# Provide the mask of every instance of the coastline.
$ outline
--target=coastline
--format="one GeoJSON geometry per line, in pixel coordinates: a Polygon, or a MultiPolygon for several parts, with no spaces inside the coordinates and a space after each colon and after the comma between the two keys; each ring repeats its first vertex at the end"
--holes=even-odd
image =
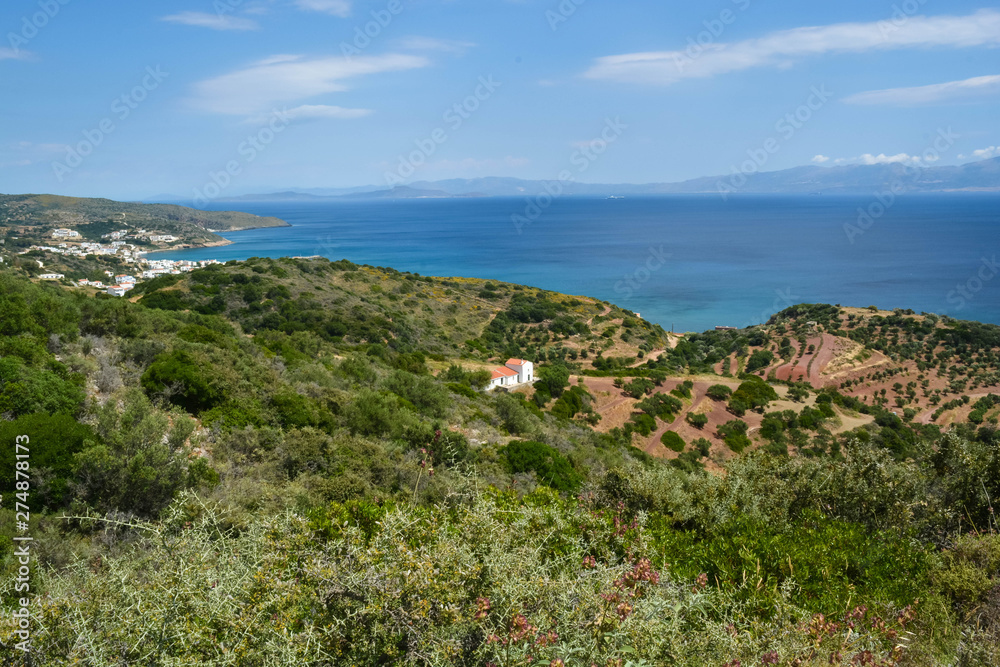
{"type": "Polygon", "coordinates": [[[224,247],[235,243],[231,240],[223,238],[219,241],[214,241],[203,244],[188,243],[184,243],[167,248],[163,248],[152,250],[144,251],[142,256],[148,256],[161,253],[185,250],[194,250],[210,248],[224,247]]]}

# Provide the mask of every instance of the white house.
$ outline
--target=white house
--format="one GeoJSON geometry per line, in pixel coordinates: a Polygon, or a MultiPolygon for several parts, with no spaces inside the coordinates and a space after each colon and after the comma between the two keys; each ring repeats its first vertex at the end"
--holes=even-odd
{"type": "Polygon", "coordinates": [[[499,387],[510,386],[517,384],[518,376],[517,372],[505,367],[497,368],[492,371],[492,377],[487,387],[488,391],[499,387]]]}
{"type": "Polygon", "coordinates": [[[77,231],[63,228],[53,230],[52,235],[55,238],[77,238],[81,236],[77,231]]]}
{"type": "Polygon", "coordinates": [[[52,273],[45,273],[47,274],[42,274],[38,277],[43,280],[61,280],[65,278],[64,274],[52,273]]]}
{"type": "Polygon", "coordinates": [[[117,285],[107,287],[107,294],[112,296],[123,297],[127,292],[131,288],[127,287],[129,286],[117,285]]]}
{"type": "Polygon", "coordinates": [[[487,386],[487,390],[492,390],[499,387],[508,387],[523,384],[530,383],[535,380],[533,364],[532,362],[520,359],[509,359],[503,367],[495,368],[492,372],[492,378],[487,386]]]}
{"type": "Polygon", "coordinates": [[[505,367],[516,372],[518,376],[517,381],[518,384],[529,383],[534,382],[533,363],[529,361],[521,359],[510,359],[506,362],[505,367]]]}

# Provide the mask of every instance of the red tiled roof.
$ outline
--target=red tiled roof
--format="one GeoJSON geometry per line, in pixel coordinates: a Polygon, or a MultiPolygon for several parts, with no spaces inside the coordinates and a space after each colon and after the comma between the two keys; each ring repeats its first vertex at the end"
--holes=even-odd
{"type": "Polygon", "coordinates": [[[524,360],[520,359],[513,359],[513,358],[508,360],[507,364],[510,365],[518,366],[522,366],[528,362],[524,360]]]}
{"type": "Polygon", "coordinates": [[[497,378],[516,376],[519,374],[507,368],[497,368],[492,371],[492,379],[499,379],[497,378]]]}

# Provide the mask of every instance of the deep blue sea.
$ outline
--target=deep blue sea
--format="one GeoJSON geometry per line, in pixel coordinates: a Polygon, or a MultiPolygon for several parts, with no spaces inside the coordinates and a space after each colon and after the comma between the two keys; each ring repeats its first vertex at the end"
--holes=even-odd
{"type": "Polygon", "coordinates": [[[984,194],[906,195],[884,206],[873,196],[734,196],[725,201],[715,194],[615,199],[567,197],[556,200],[529,224],[516,227],[511,215],[525,216],[526,200],[511,198],[436,199],[306,203],[232,203],[211,207],[281,217],[293,227],[244,231],[224,235],[235,243],[226,247],[162,253],[150,257],[229,260],[260,256],[323,256],[428,275],[489,278],[608,300],[675,331],[702,331],[718,325],[744,326],[759,323],[789,305],[805,302],[911,309],[1000,324],[1000,268],[992,263],[1000,256],[1000,195],[984,194]]]}

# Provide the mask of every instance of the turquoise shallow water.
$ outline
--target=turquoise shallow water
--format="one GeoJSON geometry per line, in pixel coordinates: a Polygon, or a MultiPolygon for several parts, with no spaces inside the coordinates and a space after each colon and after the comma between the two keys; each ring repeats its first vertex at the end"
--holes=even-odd
{"type": "Polygon", "coordinates": [[[609,300],[676,331],[700,331],[719,325],[744,326],[760,322],[787,306],[804,301],[905,308],[1000,324],[1000,267],[992,263],[1000,257],[1000,194],[907,195],[883,208],[874,196],[737,196],[724,201],[718,196],[631,197],[617,200],[579,197],[558,198],[532,222],[518,229],[510,217],[525,214],[525,199],[498,198],[302,203],[243,203],[211,207],[282,217],[294,226],[226,234],[235,243],[225,247],[153,254],[173,259],[230,259],[316,255],[437,276],[467,276],[495,279],[609,300]],[[870,211],[874,216],[859,219],[860,211],[870,211]]]}

